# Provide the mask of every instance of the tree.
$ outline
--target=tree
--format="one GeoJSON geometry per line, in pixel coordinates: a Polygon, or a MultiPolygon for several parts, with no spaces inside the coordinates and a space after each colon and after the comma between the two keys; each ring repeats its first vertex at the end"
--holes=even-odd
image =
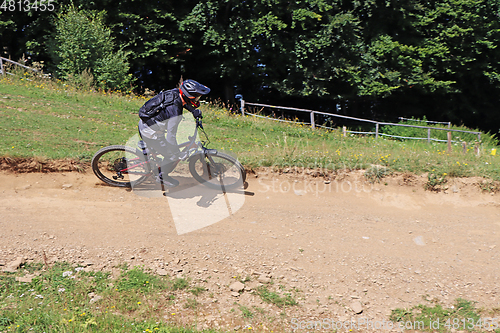
{"type": "Polygon", "coordinates": [[[225,96],[225,100],[230,100],[234,96],[233,89],[236,84],[244,85],[246,90],[252,86],[252,82],[261,81],[260,73],[262,69],[259,65],[259,46],[258,36],[270,30],[277,23],[273,16],[263,11],[266,1],[245,1],[241,2],[230,0],[217,1],[213,0],[203,0],[198,2],[187,16],[180,23],[180,29],[190,36],[188,40],[190,51],[185,57],[187,76],[198,76],[206,82],[211,82],[214,92],[225,96]]]}
{"type": "Polygon", "coordinates": [[[132,55],[130,59],[130,64],[138,85],[151,89],[160,90],[176,84],[183,73],[183,56],[189,48],[185,34],[178,29],[179,21],[195,6],[187,1],[182,2],[169,0],[160,1],[154,0],[123,0],[118,2],[113,0],[92,1],[84,0],[78,0],[81,7],[96,10],[106,9],[105,19],[107,24],[110,28],[117,44],[132,55]]]}
{"type": "Polygon", "coordinates": [[[23,58],[27,59],[31,58],[37,61],[44,61],[48,60],[44,51],[46,37],[51,34],[51,29],[50,18],[53,12],[47,11],[23,11],[16,10],[12,11],[0,11],[0,55],[5,57],[10,57],[15,60],[23,58]]]}
{"type": "Polygon", "coordinates": [[[97,86],[106,89],[128,89],[132,81],[132,76],[129,72],[128,54],[121,49],[116,50],[110,29],[103,24],[103,13],[91,12],[77,9],[73,6],[69,6],[66,11],[59,13],[55,21],[55,27],[56,31],[51,46],[51,54],[58,75],[63,78],[80,77],[86,71],[92,75],[97,86]]]}
{"type": "Polygon", "coordinates": [[[365,41],[359,75],[354,82],[359,87],[358,96],[370,96],[378,101],[385,118],[394,118],[406,112],[412,116],[426,116],[430,119],[452,121],[457,123],[464,122],[470,126],[487,128],[500,120],[496,111],[499,100],[500,48],[500,22],[498,18],[500,3],[495,0],[447,0],[429,1],[413,0],[397,1],[381,0],[375,1],[367,0],[361,9],[355,11],[362,20],[365,41]]]}
{"type": "Polygon", "coordinates": [[[498,123],[500,118],[497,111],[500,100],[500,47],[500,22],[499,18],[500,8],[500,2],[493,0],[441,0],[436,2],[422,2],[419,7],[415,7],[415,11],[409,13],[414,19],[415,34],[424,45],[429,45],[442,51],[436,53],[422,54],[422,60],[423,66],[433,73],[433,77],[439,80],[453,82],[447,92],[440,95],[436,111],[454,122],[463,121],[473,126],[498,123]]]}

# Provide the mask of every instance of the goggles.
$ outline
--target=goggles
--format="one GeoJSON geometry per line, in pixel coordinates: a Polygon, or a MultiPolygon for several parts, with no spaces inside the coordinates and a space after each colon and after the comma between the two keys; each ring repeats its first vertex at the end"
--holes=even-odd
{"type": "Polygon", "coordinates": [[[198,95],[198,96],[190,98],[189,97],[190,102],[193,107],[198,108],[200,106],[200,102],[199,101],[201,97],[201,95],[198,95]]]}

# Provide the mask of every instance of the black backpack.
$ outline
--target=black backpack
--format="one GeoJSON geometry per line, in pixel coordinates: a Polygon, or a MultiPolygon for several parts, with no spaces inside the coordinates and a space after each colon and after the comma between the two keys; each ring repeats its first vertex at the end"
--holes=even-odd
{"type": "Polygon", "coordinates": [[[179,89],[170,89],[172,90],[163,91],[158,94],[149,100],[140,108],[139,112],[139,116],[142,120],[146,121],[155,116],[159,112],[166,107],[173,104],[175,100],[179,95],[179,89]]]}

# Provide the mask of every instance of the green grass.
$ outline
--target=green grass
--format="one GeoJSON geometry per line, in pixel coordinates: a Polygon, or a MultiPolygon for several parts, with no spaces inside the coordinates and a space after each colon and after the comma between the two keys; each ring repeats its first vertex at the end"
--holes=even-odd
{"type": "Polygon", "coordinates": [[[458,298],[452,308],[445,308],[439,304],[435,304],[431,306],[421,304],[408,309],[402,309],[400,308],[393,310],[389,319],[394,323],[400,323],[400,325],[408,325],[406,329],[415,328],[420,328],[419,331],[446,332],[452,331],[453,328],[456,331],[462,331],[483,332],[489,329],[495,329],[495,332],[500,332],[498,318],[494,322],[492,318],[496,316],[482,316],[476,308],[474,302],[458,298]]]}
{"type": "MultiPolygon", "coordinates": [[[[86,272],[67,263],[58,263],[46,270],[42,270],[42,264],[29,264],[22,268],[28,273],[38,272],[30,284],[17,282],[14,277],[24,275],[20,273],[0,273],[0,332],[152,332],[199,332],[194,329],[170,326],[163,320],[164,310],[169,299],[165,296],[174,291],[174,281],[166,277],[159,277],[151,274],[138,267],[131,269],[123,269],[121,276],[113,280],[109,273],[95,272],[86,272]],[[92,301],[96,294],[100,297],[92,301]]],[[[196,300],[191,299],[187,303],[191,309],[198,304],[196,300]]]]}
{"type": "Polygon", "coordinates": [[[245,318],[252,318],[254,315],[254,313],[247,307],[243,305],[239,305],[239,308],[242,313],[242,316],[245,318]]]}
{"type": "Polygon", "coordinates": [[[256,289],[257,294],[264,302],[268,303],[273,304],[281,308],[288,306],[294,306],[299,304],[293,297],[290,293],[285,293],[282,295],[276,292],[269,290],[266,286],[262,286],[256,289]]]}
{"type": "Polygon", "coordinates": [[[195,299],[188,298],[184,304],[184,308],[189,309],[196,309],[199,305],[198,301],[195,299]]]}
{"type": "Polygon", "coordinates": [[[376,183],[374,182],[380,183],[381,179],[391,174],[391,171],[386,167],[375,165],[377,166],[372,166],[370,167],[366,170],[364,175],[366,179],[370,181],[372,183],[376,183]]]}
{"type": "Polygon", "coordinates": [[[189,285],[189,281],[185,278],[175,278],[172,284],[172,289],[175,290],[181,290],[186,289],[189,285]]]}
{"type": "MultiPolygon", "coordinates": [[[[306,168],[310,169],[319,168],[325,171],[367,169],[377,165],[379,171],[367,175],[377,182],[383,175],[379,172],[408,172],[418,174],[429,173],[449,177],[461,177],[480,176],[496,181],[500,180],[499,153],[494,156],[490,154],[497,141],[490,135],[484,134],[479,156],[475,152],[475,143],[471,140],[465,153],[461,144],[453,145],[450,152],[445,144],[394,140],[354,135],[343,136],[341,130],[312,129],[308,126],[297,124],[286,124],[248,116],[232,115],[221,105],[207,103],[202,105],[205,128],[211,139],[210,147],[222,150],[234,155],[248,168],[273,167],[280,169],[295,169],[300,173],[306,168]]],[[[137,132],[137,110],[146,101],[143,97],[97,92],[81,92],[50,81],[31,81],[2,78],[0,82],[0,115],[3,120],[0,124],[0,156],[12,156],[56,159],[71,158],[87,162],[100,147],[115,144],[123,144],[137,132]]],[[[185,122],[189,133],[193,126],[185,122]]],[[[191,119],[190,115],[186,114],[186,119],[191,119]]]]}
{"type": "Polygon", "coordinates": [[[175,285],[175,281],[173,282],[166,280],[160,278],[154,275],[145,272],[142,268],[138,267],[134,267],[133,269],[129,270],[125,268],[122,273],[116,285],[116,291],[132,291],[149,292],[153,290],[165,291],[170,289],[177,290],[173,286],[175,285]]]}
{"type": "Polygon", "coordinates": [[[207,290],[204,287],[196,286],[189,290],[193,295],[198,296],[203,293],[203,292],[207,290]]]}
{"type": "MultiPolygon", "coordinates": [[[[427,138],[428,133],[427,129],[411,127],[395,126],[384,125],[380,127],[380,133],[403,137],[427,138]]],[[[474,144],[478,142],[478,138],[477,134],[458,132],[451,132],[453,141],[466,142],[474,144]]],[[[448,128],[448,126],[443,124],[436,125],[431,123],[431,124],[426,123],[427,119],[424,115],[424,119],[420,120],[416,119],[412,119],[400,121],[399,124],[422,126],[434,128],[448,128]]],[[[487,132],[486,135],[481,134],[481,141],[485,144],[489,146],[498,144],[498,139],[487,132]]],[[[431,129],[431,138],[441,140],[447,141],[447,131],[437,130],[431,129]]],[[[449,129],[476,132],[482,132],[477,129],[470,129],[463,126],[458,126],[452,125],[449,129]]],[[[407,139],[395,138],[395,140],[403,141],[407,139]]]]}
{"type": "Polygon", "coordinates": [[[24,81],[20,82],[14,82],[4,79],[0,80],[0,114],[4,120],[0,125],[0,139],[2,143],[0,147],[0,155],[31,157],[43,157],[51,159],[71,158],[75,159],[90,158],[102,146],[125,142],[128,137],[137,130],[136,111],[144,101],[140,98],[122,97],[101,93],[81,92],[61,89],[41,83],[37,84],[24,81]]]}

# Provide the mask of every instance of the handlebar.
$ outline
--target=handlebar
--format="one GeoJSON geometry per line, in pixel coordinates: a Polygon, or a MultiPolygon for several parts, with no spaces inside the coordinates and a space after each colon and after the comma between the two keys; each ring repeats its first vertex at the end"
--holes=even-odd
{"type": "Polygon", "coordinates": [[[195,118],[196,123],[195,130],[192,136],[188,136],[188,141],[178,145],[179,148],[188,147],[195,143],[196,142],[194,142],[198,135],[198,130],[199,128],[204,135],[206,139],[206,141],[202,141],[203,145],[207,145],[211,142],[210,141],[207,134],[204,130],[201,117],[197,118],[195,118]]]}
{"type": "Polygon", "coordinates": [[[202,129],[202,130],[204,129],[203,126],[201,118],[196,118],[196,127],[202,129]]]}

